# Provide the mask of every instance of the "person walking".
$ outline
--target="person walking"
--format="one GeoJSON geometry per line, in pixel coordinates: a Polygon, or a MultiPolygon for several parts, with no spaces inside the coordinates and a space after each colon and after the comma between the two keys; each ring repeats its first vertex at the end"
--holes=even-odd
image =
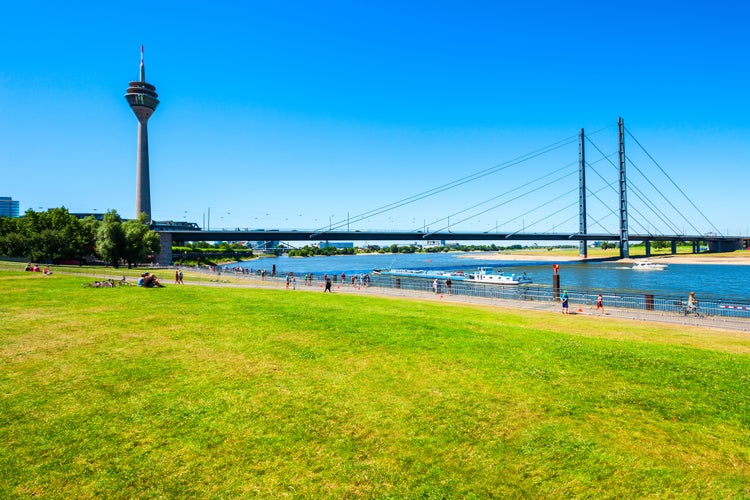
{"type": "Polygon", "coordinates": [[[324,293],[327,292],[331,292],[331,279],[326,274],[325,279],[325,284],[324,293]]]}
{"type": "Polygon", "coordinates": [[[596,310],[599,311],[600,309],[600,315],[604,315],[603,301],[603,297],[600,293],[597,298],[596,306],[596,310]]]}
{"type": "Polygon", "coordinates": [[[451,290],[452,282],[450,277],[448,277],[446,281],[446,287],[448,296],[449,295],[451,294],[451,290]]]}
{"type": "Polygon", "coordinates": [[[434,293],[438,294],[438,280],[436,279],[433,280],[432,286],[434,293]]]}

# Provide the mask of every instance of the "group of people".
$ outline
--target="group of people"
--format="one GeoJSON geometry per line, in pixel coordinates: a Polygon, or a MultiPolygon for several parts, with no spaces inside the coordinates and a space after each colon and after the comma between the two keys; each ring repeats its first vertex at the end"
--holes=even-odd
{"type": "Polygon", "coordinates": [[[286,277],[286,289],[290,289],[290,285],[293,290],[296,290],[296,282],[297,284],[296,278],[293,272],[289,272],[286,277]]]}
{"type": "MultiPolygon", "coordinates": [[[[698,302],[695,296],[695,292],[692,290],[689,294],[687,303],[684,310],[684,314],[698,314],[698,302]]],[[[564,290],[560,297],[562,306],[561,314],[565,315],[569,314],[569,298],[568,291],[564,290]]],[[[604,316],[603,296],[599,293],[596,303],[596,311],[601,313],[599,314],[604,316]]]]}
{"type": "MultiPolygon", "coordinates": [[[[560,297],[562,305],[562,309],[561,314],[565,315],[569,314],[569,298],[568,291],[564,290],[560,297]]],[[[596,310],[600,315],[604,316],[603,295],[599,294],[597,298],[596,305],[596,310]]]]}
{"type": "MultiPolygon", "coordinates": [[[[350,281],[352,286],[369,286],[371,278],[370,278],[369,274],[364,273],[351,276],[350,281]]],[[[323,277],[324,285],[324,292],[332,292],[332,283],[339,275],[333,275],[333,278],[326,273],[323,277]]],[[[312,272],[308,275],[305,275],[305,284],[312,284],[313,278],[314,278],[312,272]]],[[[346,283],[346,274],[342,272],[340,276],[342,285],[346,283]]]]}
{"type": "Polygon", "coordinates": [[[42,269],[36,264],[32,265],[31,263],[27,263],[25,267],[24,271],[31,272],[41,272],[45,275],[53,274],[52,273],[52,272],[49,267],[50,266],[46,266],[42,269]]]}
{"type": "Polygon", "coordinates": [[[179,270],[179,269],[175,271],[175,284],[184,284],[183,278],[183,274],[182,270],[179,270]]]}

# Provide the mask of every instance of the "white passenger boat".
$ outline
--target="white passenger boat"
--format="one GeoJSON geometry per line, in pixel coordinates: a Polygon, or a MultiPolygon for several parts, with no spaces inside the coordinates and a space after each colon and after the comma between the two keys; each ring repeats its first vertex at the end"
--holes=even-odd
{"type": "Polygon", "coordinates": [[[469,275],[464,281],[482,283],[504,285],[511,285],[528,284],[533,282],[531,278],[527,276],[525,272],[519,275],[517,274],[510,274],[502,272],[494,272],[492,268],[486,267],[482,267],[475,273],[469,275]]]}
{"type": "Polygon", "coordinates": [[[638,260],[633,264],[632,269],[635,270],[651,271],[656,270],[663,270],[667,268],[667,264],[657,263],[647,260],[638,260]]]}

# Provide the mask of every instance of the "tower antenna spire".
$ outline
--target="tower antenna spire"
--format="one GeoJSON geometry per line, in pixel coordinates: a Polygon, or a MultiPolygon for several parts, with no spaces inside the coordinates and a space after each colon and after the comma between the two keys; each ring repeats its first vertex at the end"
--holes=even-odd
{"type": "Polygon", "coordinates": [[[144,54],[144,47],[145,46],[141,45],[140,62],[140,82],[145,82],[145,73],[144,54]]]}

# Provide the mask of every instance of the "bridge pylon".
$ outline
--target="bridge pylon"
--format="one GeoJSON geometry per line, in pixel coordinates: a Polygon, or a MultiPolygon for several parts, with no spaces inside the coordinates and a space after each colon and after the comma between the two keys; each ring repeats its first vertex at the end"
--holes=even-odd
{"type": "MultiPolygon", "coordinates": [[[[585,166],[584,128],[580,129],[579,144],[579,234],[583,235],[587,234],[586,195],[585,166]]],[[[587,258],[587,241],[581,238],[579,246],[579,256],[583,258],[587,258]]]]}
{"type": "Polygon", "coordinates": [[[627,203],[626,174],[625,157],[624,134],[624,121],[621,116],[618,120],[619,142],[619,177],[620,199],[620,258],[629,258],[629,235],[628,226],[627,203]]]}

